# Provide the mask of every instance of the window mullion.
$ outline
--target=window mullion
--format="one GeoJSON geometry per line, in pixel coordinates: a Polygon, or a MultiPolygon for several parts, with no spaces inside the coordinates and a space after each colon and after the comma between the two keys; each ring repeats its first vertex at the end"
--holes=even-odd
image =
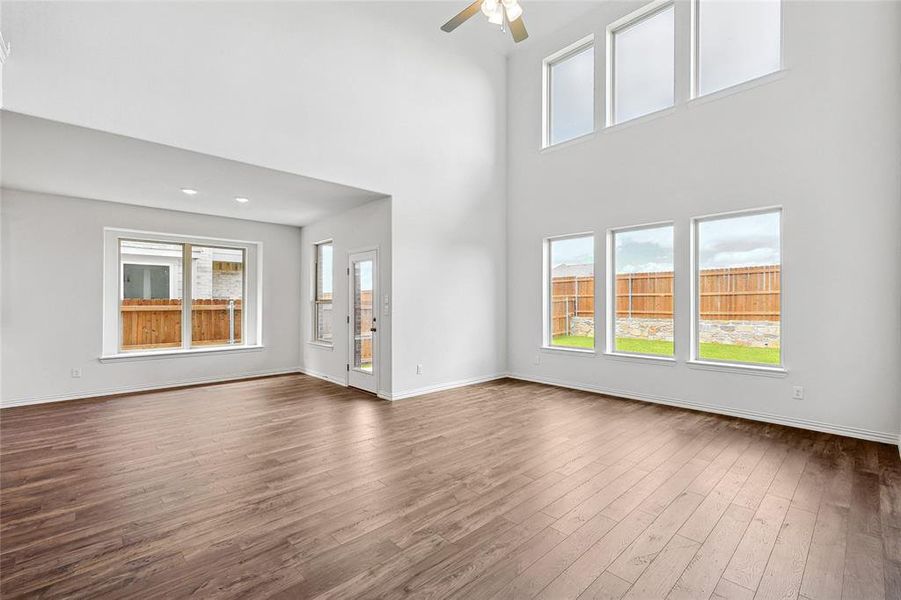
{"type": "Polygon", "coordinates": [[[193,268],[192,259],[192,245],[186,242],[183,246],[182,299],[182,349],[190,349],[192,340],[192,306],[193,302],[192,293],[193,268]]]}

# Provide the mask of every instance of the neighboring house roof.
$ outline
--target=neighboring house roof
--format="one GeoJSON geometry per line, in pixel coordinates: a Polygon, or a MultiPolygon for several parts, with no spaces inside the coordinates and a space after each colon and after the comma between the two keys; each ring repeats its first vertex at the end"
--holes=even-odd
{"type": "Polygon", "coordinates": [[[593,274],[594,265],[590,264],[574,264],[572,265],[563,263],[553,268],[552,273],[552,277],[556,278],[561,277],[592,277],[594,273],[593,274]]]}

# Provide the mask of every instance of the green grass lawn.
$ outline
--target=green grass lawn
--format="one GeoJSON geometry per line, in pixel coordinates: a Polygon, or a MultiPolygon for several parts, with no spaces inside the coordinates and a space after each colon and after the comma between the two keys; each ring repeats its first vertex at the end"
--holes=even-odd
{"type": "MultiPolygon", "coordinates": [[[[710,343],[702,343],[700,349],[700,358],[709,360],[753,363],[758,364],[778,365],[780,361],[779,348],[762,348],[710,343]]],[[[628,338],[616,338],[616,350],[622,352],[667,356],[673,356],[673,342],[628,338]]],[[[594,347],[594,338],[578,336],[554,336],[553,345],[559,346],[590,349],[594,347]]]]}

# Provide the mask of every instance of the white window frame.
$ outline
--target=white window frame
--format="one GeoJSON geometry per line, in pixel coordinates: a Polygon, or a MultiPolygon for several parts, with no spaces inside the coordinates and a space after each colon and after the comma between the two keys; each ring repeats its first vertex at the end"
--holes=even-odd
{"type": "Polygon", "coordinates": [[[637,225],[613,228],[607,230],[606,243],[606,268],[607,272],[605,297],[606,303],[605,315],[606,319],[604,353],[610,356],[615,356],[655,360],[669,362],[675,362],[676,350],[677,345],[675,331],[675,325],[677,310],[675,245],[676,233],[676,226],[674,221],[670,220],[637,225]],[[615,348],[616,321],[616,277],[615,238],[616,234],[647,229],[663,228],[664,227],[673,227],[673,250],[674,254],[673,269],[673,323],[674,327],[673,352],[671,356],[640,353],[622,351],[615,348]]]}
{"type": "Polygon", "coordinates": [[[782,206],[770,206],[754,209],[749,209],[711,214],[692,218],[690,239],[691,253],[691,323],[690,356],[688,364],[692,366],[737,372],[756,372],[760,374],[782,375],[787,373],[786,362],[784,292],[785,259],[783,238],[784,230],[784,211],[782,206]],[[701,270],[699,266],[699,224],[710,221],[765,214],[779,213],[779,238],[780,260],[779,285],[780,289],[780,321],[780,364],[772,365],[721,360],[715,361],[701,358],[699,353],[700,301],[699,279],[701,270]]]}
{"type": "Polygon", "coordinates": [[[780,8],[779,55],[779,67],[774,71],[757,76],[702,95],[699,88],[700,64],[700,0],[690,0],[690,100],[707,97],[714,97],[742,87],[754,82],[768,78],[784,70],[784,49],[785,45],[784,32],[784,23],[785,19],[784,12],[785,4],[784,0],[779,0],[780,8]]]}
{"type": "Polygon", "coordinates": [[[103,324],[101,361],[132,360],[225,352],[256,350],[262,349],[262,242],[258,242],[224,239],[201,236],[192,236],[106,227],[103,233],[103,324]],[[183,246],[182,265],[182,348],[126,352],[121,351],[121,333],[120,302],[122,295],[122,269],[120,257],[120,243],[125,240],[179,244],[183,246]],[[209,346],[191,347],[192,273],[192,246],[197,246],[243,250],[245,259],[242,339],[242,343],[225,346],[209,346]]]}
{"type": "Polygon", "coordinates": [[[639,119],[645,118],[656,113],[672,109],[676,104],[677,48],[678,38],[677,34],[678,20],[674,17],[674,66],[673,89],[673,104],[643,115],[618,122],[615,121],[615,45],[614,40],[616,34],[634,26],[645,20],[670,7],[675,10],[675,0],[655,0],[654,1],[611,23],[606,30],[606,103],[605,124],[608,128],[639,119]]]}
{"type": "MultiPolygon", "coordinates": [[[[551,68],[556,64],[560,63],[591,47],[594,51],[594,34],[590,34],[545,58],[542,64],[542,149],[559,146],[594,134],[597,130],[596,81],[592,89],[592,130],[574,138],[551,144],[551,68]]],[[[593,61],[595,74],[596,74],[596,60],[593,61]]],[[[594,58],[596,59],[596,50],[594,58]]]]}
{"type": "Polygon", "coordinates": [[[335,295],[335,249],[334,240],[330,238],[313,243],[313,274],[311,308],[312,312],[312,328],[310,341],[312,344],[329,347],[333,347],[334,343],[335,321],[334,303],[335,295]],[[319,290],[319,248],[325,245],[331,245],[332,249],[332,299],[328,301],[332,306],[332,326],[333,330],[332,337],[332,341],[320,339],[318,336],[319,325],[318,320],[318,305],[322,302],[318,300],[319,290]]]}
{"type": "Polygon", "coordinates": [[[598,278],[597,267],[597,240],[593,231],[548,237],[543,239],[542,266],[542,338],[541,349],[546,350],[587,354],[595,354],[598,346],[597,291],[598,278]],[[552,256],[551,247],[553,242],[563,241],[576,238],[592,237],[593,266],[595,291],[594,296],[595,300],[593,310],[595,321],[594,347],[590,349],[553,345],[553,338],[551,330],[552,324],[552,266],[551,262],[552,256]]]}

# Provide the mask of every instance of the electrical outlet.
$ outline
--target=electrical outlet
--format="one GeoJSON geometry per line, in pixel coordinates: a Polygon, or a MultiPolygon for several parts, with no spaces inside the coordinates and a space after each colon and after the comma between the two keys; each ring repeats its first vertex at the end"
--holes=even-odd
{"type": "Polygon", "coordinates": [[[71,377],[74,378],[81,378],[82,376],[82,370],[79,368],[72,368],[71,371],[71,377]]]}
{"type": "Polygon", "coordinates": [[[801,386],[794,386],[792,396],[793,399],[800,400],[804,398],[804,388],[801,386]]]}
{"type": "Polygon", "coordinates": [[[416,369],[416,374],[418,375],[422,375],[423,373],[423,365],[421,364],[417,364],[416,369]]]}
{"type": "Polygon", "coordinates": [[[540,353],[535,353],[533,360],[533,365],[537,366],[540,365],[540,353]]]}

